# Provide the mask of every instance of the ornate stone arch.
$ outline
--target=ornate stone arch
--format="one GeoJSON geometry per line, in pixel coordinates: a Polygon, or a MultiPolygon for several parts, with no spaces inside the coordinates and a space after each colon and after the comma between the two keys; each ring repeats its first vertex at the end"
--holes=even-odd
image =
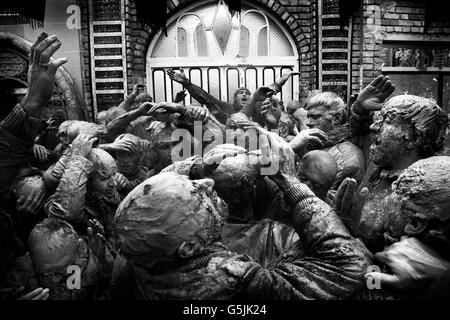
{"type": "MultiPolygon", "coordinates": [[[[158,100],[170,99],[178,89],[178,84],[171,83],[164,74],[166,68],[181,66],[188,72],[190,77],[196,74],[194,81],[210,92],[210,83],[218,84],[217,89],[214,85],[211,94],[229,101],[236,86],[246,85],[252,91],[259,85],[267,84],[280,75],[288,70],[299,71],[301,46],[304,36],[295,38],[291,32],[292,22],[288,28],[285,21],[292,17],[286,12],[280,17],[280,12],[285,9],[277,7],[278,12],[261,7],[260,3],[244,1],[241,19],[228,18],[231,30],[225,37],[226,41],[219,44],[219,33],[214,36],[217,16],[219,8],[224,5],[222,1],[217,2],[209,1],[195,1],[188,6],[185,2],[183,8],[177,7],[176,13],[171,16],[168,21],[168,38],[160,32],[151,39],[146,54],[146,75],[148,90],[158,100]],[[186,52],[179,56],[176,31],[185,25],[179,24],[180,20],[189,15],[195,16],[195,11],[202,16],[207,29],[208,48],[212,53],[207,58],[203,58],[193,53],[191,44],[189,56],[186,52]],[[239,46],[239,28],[244,26],[247,14],[263,16],[265,33],[262,39],[267,38],[268,52],[255,55],[254,48],[252,54],[242,55],[239,46]],[[271,37],[274,42],[273,46],[269,44],[269,24],[271,37]],[[247,76],[250,82],[250,87],[247,83],[247,76]],[[212,76],[208,75],[211,70],[212,76]]],[[[284,100],[298,99],[299,80],[296,79],[280,93],[280,98],[284,100]]],[[[255,44],[255,33],[259,28],[259,24],[252,17],[253,23],[257,24],[252,29],[253,49],[255,44]]],[[[192,29],[193,22],[186,22],[187,29],[192,29]]],[[[188,95],[188,104],[190,99],[188,95]]]]}
{"type": "MultiPolygon", "coordinates": [[[[8,70],[0,70],[0,79],[17,83],[22,88],[27,88],[26,77],[29,62],[28,57],[33,43],[17,35],[7,32],[0,32],[0,64],[5,64],[9,65],[8,70]]],[[[48,106],[43,109],[42,118],[48,118],[57,112],[66,119],[82,120],[86,119],[86,111],[82,106],[80,97],[69,73],[61,66],[56,73],[56,80],[54,94],[48,106]]],[[[25,89],[22,93],[24,95],[25,89]]]]}
{"type": "MultiPolygon", "coordinates": [[[[243,2],[245,2],[255,7],[259,7],[277,17],[277,21],[286,29],[290,37],[295,40],[295,45],[299,55],[301,66],[300,71],[308,73],[301,78],[315,78],[312,74],[314,61],[314,36],[304,36],[311,34],[312,30],[315,1],[311,1],[309,12],[302,13],[300,18],[293,15],[278,1],[270,0],[248,0],[243,2]]],[[[146,54],[149,47],[154,38],[158,36],[158,32],[136,20],[136,10],[133,0],[129,0],[129,6],[126,6],[126,13],[130,14],[131,20],[136,22],[127,23],[127,33],[131,36],[127,40],[127,60],[129,73],[128,82],[128,87],[130,92],[133,83],[138,82],[145,82],[146,76],[146,54]]],[[[169,11],[167,16],[171,17],[175,16],[180,12],[191,6],[198,4],[199,0],[177,0],[173,1],[168,1],[169,11]]],[[[210,1],[202,1],[206,3],[210,1]]]]}

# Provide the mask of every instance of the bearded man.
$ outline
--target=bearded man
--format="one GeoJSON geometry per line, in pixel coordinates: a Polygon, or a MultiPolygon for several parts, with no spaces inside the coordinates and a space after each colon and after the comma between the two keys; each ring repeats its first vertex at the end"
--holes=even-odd
{"type": "Polygon", "coordinates": [[[401,172],[416,161],[432,156],[443,148],[443,141],[445,132],[448,125],[448,118],[446,114],[433,100],[411,95],[401,95],[393,97],[384,106],[383,103],[386,90],[390,91],[392,85],[388,77],[379,76],[360,95],[361,99],[356,101],[352,108],[351,120],[353,129],[363,134],[369,132],[369,126],[375,136],[364,137],[373,141],[369,148],[370,163],[360,185],[356,189],[356,181],[347,178],[343,181],[336,194],[336,208],[342,218],[353,233],[361,237],[369,249],[376,251],[382,249],[377,244],[378,231],[374,222],[381,213],[383,208],[381,203],[391,192],[391,185],[398,177],[401,172]],[[380,118],[372,124],[372,112],[381,109],[380,118]]]}

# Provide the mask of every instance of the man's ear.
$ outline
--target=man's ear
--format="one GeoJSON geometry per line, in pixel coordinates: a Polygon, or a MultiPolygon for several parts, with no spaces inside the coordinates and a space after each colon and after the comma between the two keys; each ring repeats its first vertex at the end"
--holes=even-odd
{"type": "Polygon", "coordinates": [[[189,241],[187,242],[185,241],[178,247],[177,252],[178,257],[184,259],[192,257],[194,254],[198,252],[198,250],[202,247],[195,241],[189,241]]]}
{"type": "Polygon", "coordinates": [[[427,220],[424,219],[415,215],[410,218],[411,222],[406,225],[405,229],[405,233],[409,236],[413,237],[414,236],[418,236],[424,234],[425,230],[428,228],[428,224],[427,220]]]}
{"type": "Polygon", "coordinates": [[[343,111],[339,110],[339,111],[334,112],[332,116],[332,123],[334,126],[341,125],[343,122],[344,117],[343,115],[343,111]]]}

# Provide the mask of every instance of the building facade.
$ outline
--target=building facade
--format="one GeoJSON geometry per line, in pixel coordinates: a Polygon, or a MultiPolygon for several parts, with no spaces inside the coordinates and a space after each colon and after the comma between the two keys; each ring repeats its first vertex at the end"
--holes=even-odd
{"type": "MultiPolygon", "coordinates": [[[[396,86],[395,94],[408,93],[434,98],[445,110],[450,111],[450,22],[426,25],[426,1],[374,0],[362,0],[362,6],[356,7],[348,19],[341,19],[338,0],[243,0],[240,16],[231,16],[224,1],[168,0],[167,34],[162,30],[155,30],[140,21],[134,0],[48,0],[43,28],[32,29],[29,25],[11,22],[6,15],[0,16],[0,40],[4,43],[0,50],[0,75],[10,80],[5,94],[23,95],[26,86],[23,77],[27,64],[26,48],[19,49],[34,41],[43,29],[58,36],[64,44],[57,56],[67,56],[70,60],[64,67],[54,100],[66,118],[84,118],[93,122],[98,112],[119,104],[137,82],[145,84],[149,93],[158,101],[171,100],[181,87],[169,79],[165,72],[166,68],[183,68],[190,80],[218,98],[230,101],[234,90],[241,85],[252,90],[261,85],[270,83],[284,72],[290,70],[301,73],[288,81],[279,96],[283,101],[296,100],[306,96],[309,90],[334,91],[346,99],[352,94],[357,93],[375,77],[381,73],[390,75],[396,86]]],[[[188,96],[184,103],[196,103],[188,96]]]]}

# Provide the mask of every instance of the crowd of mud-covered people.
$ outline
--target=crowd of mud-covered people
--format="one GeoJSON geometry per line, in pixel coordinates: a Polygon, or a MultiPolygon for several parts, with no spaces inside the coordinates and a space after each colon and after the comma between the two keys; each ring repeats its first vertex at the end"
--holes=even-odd
{"type": "Polygon", "coordinates": [[[55,119],[40,120],[42,111],[52,96],[56,70],[66,62],[66,58],[50,59],[62,44],[57,38],[43,33],[31,49],[27,94],[0,123],[0,299],[17,300],[216,299],[378,299],[425,299],[449,297],[450,279],[450,158],[446,150],[447,114],[431,99],[405,94],[392,96],[395,86],[388,77],[381,75],[346,103],[333,92],[312,91],[300,101],[281,102],[275,96],[293,73],[284,74],[272,84],[251,92],[246,88],[237,88],[232,104],[217,99],[189,81],[182,69],[166,70],[169,77],[184,87],[171,102],[154,101],[142,85],[135,85],[131,94],[119,105],[99,113],[95,123],[73,120],[56,123],[55,119]],[[184,106],[186,91],[202,105],[184,106]],[[44,143],[51,134],[58,138],[58,144],[51,148],[44,143]]]}

